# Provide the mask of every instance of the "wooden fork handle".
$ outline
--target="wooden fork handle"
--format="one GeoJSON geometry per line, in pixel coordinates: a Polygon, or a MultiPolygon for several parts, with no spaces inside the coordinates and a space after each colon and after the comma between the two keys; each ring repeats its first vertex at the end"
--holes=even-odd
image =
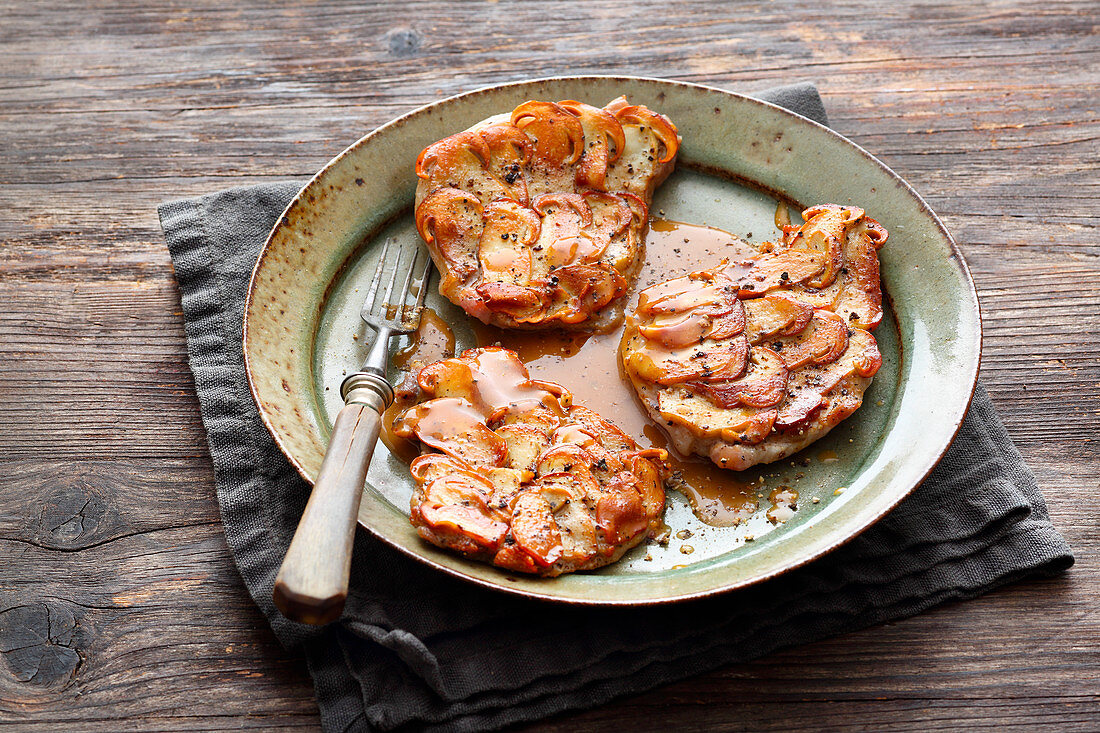
{"type": "Polygon", "coordinates": [[[285,617],[299,622],[320,625],[329,623],[340,617],[347,596],[353,544],[358,511],[367,472],[381,430],[381,415],[390,399],[364,389],[353,389],[347,396],[347,403],[336,419],[329,446],[306,507],[275,581],[273,596],[276,606],[285,617]],[[357,393],[363,401],[355,401],[357,393]]]}

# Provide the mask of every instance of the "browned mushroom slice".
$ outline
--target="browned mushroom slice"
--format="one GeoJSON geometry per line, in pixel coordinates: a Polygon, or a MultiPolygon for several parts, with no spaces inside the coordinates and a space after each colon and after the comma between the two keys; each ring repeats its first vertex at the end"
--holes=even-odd
{"type": "Polygon", "coordinates": [[[504,439],[507,447],[505,466],[510,468],[530,471],[534,471],[539,457],[543,451],[549,444],[547,436],[537,429],[523,424],[512,424],[499,426],[495,432],[504,439]]]}
{"type": "Polygon", "coordinates": [[[726,312],[712,314],[711,319],[711,325],[706,337],[715,340],[728,339],[740,334],[745,330],[746,320],[744,306],[740,300],[733,300],[729,303],[730,307],[726,312]]]}
{"type": "Polygon", "coordinates": [[[437,532],[451,533],[473,540],[479,546],[495,550],[504,538],[508,530],[508,524],[494,517],[486,502],[493,492],[492,484],[473,472],[455,472],[434,480],[425,489],[424,498],[415,509],[431,529],[437,532]]]}
{"type": "Polygon", "coordinates": [[[636,214],[631,203],[645,210],[645,205],[635,197],[630,197],[631,201],[622,196],[596,191],[586,191],[582,195],[592,214],[591,225],[595,237],[599,240],[609,242],[624,232],[631,223],[636,214]]]}
{"type": "Polygon", "coordinates": [[[645,230],[648,225],[648,207],[641,198],[633,194],[621,191],[614,194],[603,194],[599,192],[590,191],[583,193],[593,212],[593,218],[598,228],[605,229],[610,232],[614,229],[609,223],[621,221],[622,211],[621,206],[625,205],[631,215],[625,226],[616,234],[612,234],[602,260],[618,271],[628,273],[636,268],[645,230]]]}
{"type": "Polygon", "coordinates": [[[844,266],[844,256],[843,247],[847,231],[853,223],[863,217],[863,210],[852,207],[818,207],[802,212],[806,222],[796,236],[791,247],[818,254],[822,259],[824,267],[821,273],[805,281],[805,285],[812,288],[825,288],[832,284],[844,266]]]}
{"type": "Polygon", "coordinates": [[[567,403],[572,398],[567,391],[559,385],[530,380],[526,369],[514,352],[500,347],[489,347],[464,351],[459,360],[469,365],[476,383],[478,399],[489,415],[489,420],[495,422],[504,413],[512,411],[524,414],[528,411],[549,405],[560,407],[561,402],[567,403]]]}
{"type": "Polygon", "coordinates": [[[813,308],[783,294],[771,294],[762,298],[743,301],[746,318],[745,334],[750,343],[754,346],[770,336],[784,336],[798,333],[809,324],[814,312],[813,308]]]}
{"type": "Polygon", "coordinates": [[[543,295],[539,289],[503,282],[483,282],[474,289],[490,311],[506,314],[517,322],[536,322],[541,320],[545,307],[543,295]]]}
{"type": "Polygon", "coordinates": [[[600,243],[587,231],[592,222],[592,211],[582,195],[573,193],[542,194],[533,203],[534,210],[542,217],[542,232],[538,245],[547,266],[546,271],[580,260],[598,258],[606,246],[606,242],[600,243]]]}
{"type": "Polygon", "coordinates": [[[723,278],[717,277],[713,271],[703,271],[659,283],[640,292],[636,313],[647,316],[676,315],[698,312],[708,315],[724,312],[732,307],[732,303],[736,301],[736,292],[731,298],[728,290],[730,283],[723,278]]]}
{"type": "Polygon", "coordinates": [[[481,137],[485,140],[490,154],[488,168],[504,191],[503,196],[526,206],[529,199],[523,168],[529,162],[531,155],[531,142],[520,130],[509,124],[494,124],[480,130],[481,137]]]}
{"type": "Polygon", "coordinates": [[[777,416],[777,410],[770,408],[765,409],[744,407],[728,408],[719,407],[703,396],[689,389],[681,388],[660,391],[658,395],[658,411],[663,418],[684,427],[700,437],[719,437],[729,442],[739,442],[754,443],[762,441],[770,432],[777,416]]]}
{"type": "Polygon", "coordinates": [[[557,287],[563,301],[562,306],[548,315],[567,324],[578,323],[587,319],[590,315],[626,292],[627,284],[621,274],[601,262],[590,264],[571,264],[558,268],[552,272],[550,279],[557,287]]]}
{"type": "Polygon", "coordinates": [[[621,455],[622,461],[625,465],[638,479],[637,488],[646,512],[650,518],[650,527],[651,531],[657,531],[661,523],[661,514],[663,510],[665,499],[663,484],[660,474],[649,459],[653,458],[663,460],[668,456],[662,449],[648,449],[640,451],[624,451],[621,455]]]}
{"type": "Polygon", "coordinates": [[[716,340],[728,338],[741,333],[745,324],[744,308],[737,298],[736,288],[722,273],[714,271],[702,271],[661,283],[646,289],[640,294],[637,314],[650,317],[650,322],[639,325],[639,332],[649,340],[658,341],[669,347],[684,346],[692,342],[691,337],[697,335],[695,342],[704,336],[716,340]]]}
{"type": "Polygon", "coordinates": [[[682,348],[700,343],[711,329],[711,318],[704,313],[694,312],[687,313],[663,314],[652,319],[649,323],[638,326],[638,331],[646,340],[651,341],[671,349],[682,348]]]}
{"type": "Polygon", "coordinates": [[[489,203],[484,212],[484,228],[478,247],[478,254],[484,280],[488,282],[505,282],[522,286],[527,285],[532,280],[532,256],[531,245],[538,239],[541,225],[539,216],[533,211],[513,201],[502,200],[489,203]]]}
{"type": "Polygon", "coordinates": [[[607,191],[626,191],[650,201],[654,189],[671,171],[670,163],[679,149],[680,138],[673,124],[666,118],[644,107],[630,105],[621,98],[604,107],[614,115],[623,128],[625,144],[625,151],[623,155],[609,164],[605,181],[607,191]]]}
{"type": "Polygon", "coordinates": [[[469,464],[462,460],[449,455],[438,453],[430,453],[415,458],[410,464],[410,472],[414,479],[423,484],[428,484],[436,479],[453,472],[472,471],[473,469],[469,464]]]}
{"type": "MultiPolygon", "coordinates": [[[[476,132],[466,131],[447,137],[424,149],[418,157],[415,170],[417,176],[428,183],[430,191],[440,187],[458,187],[473,175],[483,175],[487,182],[492,182],[492,177],[488,174],[486,167],[490,157],[490,150],[484,139],[476,132]]],[[[495,188],[495,182],[490,184],[495,188]]]]}
{"type": "Polygon", "coordinates": [[[717,342],[707,341],[701,344],[675,349],[659,348],[653,345],[641,348],[628,348],[625,361],[627,368],[644,380],[662,385],[669,385],[712,377],[730,379],[736,379],[744,372],[748,351],[748,342],[741,336],[717,342]]]}
{"type": "Polygon", "coordinates": [[[564,551],[561,536],[550,505],[537,490],[528,490],[518,496],[512,511],[512,534],[518,546],[525,552],[539,565],[546,567],[551,565],[561,558],[564,551]]]}
{"type": "Polygon", "coordinates": [[[451,397],[460,398],[472,403],[478,402],[479,396],[473,373],[468,362],[460,359],[448,359],[425,366],[418,374],[418,383],[420,387],[426,394],[436,397],[451,397]]]}
{"type": "Polygon", "coordinates": [[[646,152],[655,152],[659,163],[665,163],[671,160],[677,154],[680,142],[680,137],[675,127],[668,118],[641,105],[631,105],[616,108],[613,113],[621,125],[640,127],[643,132],[647,130],[653,133],[662,146],[658,151],[651,150],[646,152]]]}
{"type": "Polygon", "coordinates": [[[567,473],[574,472],[585,475],[591,478],[589,466],[595,461],[594,456],[581,445],[574,443],[555,444],[549,448],[539,457],[536,472],[541,475],[562,472],[567,473]]]}
{"type": "Polygon", "coordinates": [[[598,541],[595,525],[582,497],[577,495],[575,487],[561,483],[572,478],[568,475],[557,474],[540,478],[538,482],[539,492],[551,507],[558,528],[563,550],[561,560],[574,565],[582,565],[591,560],[597,553],[598,541]]]}
{"type": "Polygon", "coordinates": [[[533,142],[533,158],[535,162],[550,168],[557,168],[574,163],[580,158],[584,144],[584,132],[580,120],[563,107],[552,102],[540,101],[529,101],[513,109],[511,123],[526,134],[533,142]]]}
{"type": "Polygon", "coordinates": [[[766,253],[752,259],[733,263],[724,267],[723,271],[737,284],[739,297],[744,298],[758,297],[778,288],[785,287],[805,281],[818,274],[824,269],[825,263],[822,255],[792,248],[776,252],[766,253]]]}
{"type": "Polygon", "coordinates": [[[638,479],[633,473],[625,471],[615,475],[602,492],[596,504],[596,525],[604,532],[608,542],[616,544],[634,537],[648,528],[648,520],[641,494],[638,488],[638,479]]]}
{"type": "Polygon", "coordinates": [[[848,348],[842,356],[834,362],[823,365],[810,365],[791,373],[788,379],[787,398],[780,406],[775,425],[777,429],[789,429],[797,427],[809,420],[815,411],[824,404],[825,396],[842,380],[849,376],[872,377],[882,364],[881,355],[873,336],[865,331],[856,328],[850,333],[848,348]]]}
{"type": "Polygon", "coordinates": [[[488,504],[495,516],[499,516],[504,520],[510,520],[511,510],[516,498],[525,488],[525,484],[533,478],[532,472],[503,467],[492,467],[485,470],[485,475],[493,485],[493,492],[488,504]]]}
{"type": "Polygon", "coordinates": [[[424,444],[469,463],[493,466],[502,466],[507,452],[506,444],[502,438],[486,426],[484,416],[471,402],[461,398],[445,397],[431,400],[411,408],[394,422],[394,431],[398,436],[411,439],[415,437],[424,444]]]}
{"type": "Polygon", "coordinates": [[[770,349],[763,347],[752,347],[746,372],[740,379],[728,380],[711,380],[691,382],[689,386],[709,398],[717,405],[724,408],[731,408],[741,405],[757,408],[773,407],[781,403],[786,394],[788,371],[779,355],[770,349]]]}
{"type": "Polygon", "coordinates": [[[874,329],[881,321],[882,315],[879,265],[877,250],[883,246],[888,236],[886,231],[877,221],[864,216],[860,223],[849,230],[844,249],[846,274],[845,283],[835,310],[851,326],[863,329],[874,329]]]}
{"type": "MultiPolygon", "coordinates": [[[[608,451],[622,451],[636,448],[634,441],[629,437],[617,426],[604,418],[594,411],[578,404],[570,411],[570,418],[575,421],[590,435],[595,436],[599,444],[608,451]]],[[[656,452],[646,454],[656,456],[656,452]]]]}
{"type": "Polygon", "coordinates": [[[578,446],[585,449],[596,449],[599,453],[602,445],[590,429],[586,429],[580,422],[572,422],[560,426],[553,431],[551,442],[556,445],[578,446]]]}
{"type": "Polygon", "coordinates": [[[575,179],[577,185],[606,192],[606,177],[608,164],[618,159],[625,148],[625,138],[622,126],[612,114],[603,109],[573,100],[559,101],[561,107],[578,117],[582,126],[585,143],[583,155],[577,167],[575,179]]]}
{"type": "Polygon", "coordinates": [[[783,290],[784,295],[798,302],[815,309],[835,310],[836,306],[839,301],[844,288],[847,277],[841,273],[829,286],[822,288],[812,288],[803,283],[793,285],[789,288],[783,290]]]}
{"type": "Polygon", "coordinates": [[[805,329],[793,336],[783,337],[770,342],[779,353],[786,367],[792,371],[810,363],[821,365],[835,361],[844,353],[848,346],[848,328],[842,319],[837,315],[828,311],[815,311],[810,322],[805,329]]]}
{"type": "Polygon", "coordinates": [[[449,287],[455,287],[478,271],[478,249],[483,223],[483,208],[477,199],[463,191],[453,188],[442,188],[434,191],[425,198],[417,209],[415,217],[418,231],[437,260],[449,287]]]}

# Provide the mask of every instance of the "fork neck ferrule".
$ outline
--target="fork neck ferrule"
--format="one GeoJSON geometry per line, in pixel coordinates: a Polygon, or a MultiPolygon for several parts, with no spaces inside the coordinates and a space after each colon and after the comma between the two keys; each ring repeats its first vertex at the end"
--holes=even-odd
{"type": "Polygon", "coordinates": [[[344,380],[341,386],[341,394],[346,404],[362,404],[370,407],[380,414],[386,410],[394,401],[394,390],[385,378],[369,371],[362,371],[348,375],[344,380]]]}
{"type": "Polygon", "coordinates": [[[360,371],[372,373],[385,378],[386,374],[386,366],[389,362],[389,345],[390,339],[393,334],[393,330],[385,325],[377,328],[376,334],[360,371]]]}

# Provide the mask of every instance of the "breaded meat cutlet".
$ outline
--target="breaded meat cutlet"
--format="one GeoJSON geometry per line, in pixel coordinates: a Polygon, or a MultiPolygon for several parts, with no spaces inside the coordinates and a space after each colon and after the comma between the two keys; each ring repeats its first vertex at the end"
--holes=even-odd
{"type": "Polygon", "coordinates": [[[416,225],[441,273],[440,293],[482,322],[503,328],[605,331],[622,320],[623,296],[636,278],[643,259],[649,207],[654,190],[672,172],[680,142],[675,126],[660,114],[620,97],[602,108],[575,101],[527,101],[507,115],[494,116],[425,148],[417,160],[416,225]]]}
{"type": "Polygon", "coordinates": [[[406,410],[394,423],[395,434],[420,443],[423,453],[409,465],[416,487],[411,502],[411,521],[425,541],[510,570],[546,576],[593,569],[613,562],[662,527],[666,452],[658,449],[642,449],[616,426],[585,407],[572,404],[571,394],[558,384],[532,380],[514,352],[501,348],[478,348],[422,368],[418,376],[422,401],[406,410]]]}
{"type": "Polygon", "coordinates": [[[804,210],[802,227],[786,227],[780,240],[764,244],[757,255],[654,285],[640,293],[638,306],[629,317],[621,345],[622,364],[646,410],[681,453],[703,455],[722,467],[737,470],[787,457],[821,437],[854,412],[883,360],[871,332],[882,316],[877,250],[887,241],[887,231],[860,208],[823,205],[804,210]]]}

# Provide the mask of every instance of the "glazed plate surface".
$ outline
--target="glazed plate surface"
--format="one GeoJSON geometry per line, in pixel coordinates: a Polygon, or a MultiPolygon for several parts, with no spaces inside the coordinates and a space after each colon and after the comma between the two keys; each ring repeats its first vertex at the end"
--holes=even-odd
{"type": "MultiPolygon", "coordinates": [[[[412,166],[424,146],[529,99],[577,99],[601,106],[620,94],[670,116],[684,136],[677,169],[657,193],[650,213],[655,217],[716,227],[757,242],[773,237],[777,200],[797,206],[828,203],[859,205],[888,229],[891,238],[880,253],[886,316],[874,333],[885,360],[859,411],[819,441],[791,459],[747,473],[743,480],[767,475],[759,513],[740,527],[712,527],[699,522],[680,493],[669,491],[666,521],[674,534],[667,546],[644,543],[604,570],[549,579],[530,578],[462,558],[421,541],[407,518],[412,485],[406,466],[379,444],[359,511],[359,522],[379,539],[442,570],[500,590],[567,602],[608,605],[661,603],[707,595],[755,583],[812,560],[859,534],[909,494],[938,462],[960,426],[973,393],[980,356],[981,328],[976,294],[964,261],[938,218],[904,181],[865,151],[826,128],[770,104],[720,90],[670,81],[622,77],[567,77],[508,84],[457,96],[415,111],[367,135],[327,165],[292,202],[271,235],[255,269],[245,315],[244,350],[250,386],[263,419],[288,459],[311,482],[320,467],[332,421],[342,404],[338,390],[344,374],[359,369],[372,335],[357,316],[380,244],[386,237],[417,238],[411,208],[416,182],[412,166]],[[799,491],[798,510],[789,522],[773,526],[765,517],[769,488],[789,484],[799,491]]],[[[476,345],[467,316],[438,295],[434,279],[427,302],[454,328],[459,350],[476,345]]],[[[620,410],[643,410],[636,404],[588,405],[615,421],[620,410]]],[[[714,263],[684,262],[684,272],[714,263]]],[[[555,379],[569,388],[570,373],[555,379]]]]}

